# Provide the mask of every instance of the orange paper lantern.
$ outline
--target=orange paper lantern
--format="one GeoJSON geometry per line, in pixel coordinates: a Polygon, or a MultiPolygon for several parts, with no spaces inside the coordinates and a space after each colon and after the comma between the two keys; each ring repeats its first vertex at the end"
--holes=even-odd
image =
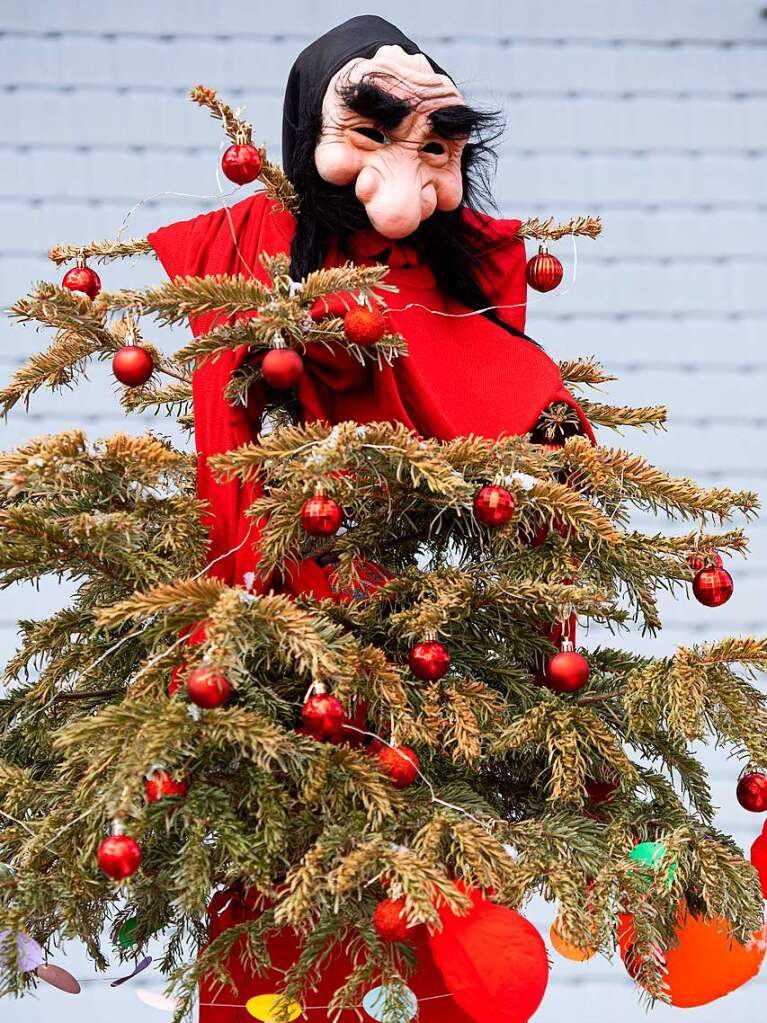
{"type": "MultiPolygon", "coordinates": [[[[720,917],[706,919],[691,915],[685,908],[680,911],[677,932],[678,944],[665,953],[665,984],[672,1005],[679,1007],[695,1007],[707,1004],[732,992],[744,984],[759,972],[767,947],[767,925],[753,935],[746,945],[740,944],[733,936],[729,922],[720,917]]],[[[625,963],[635,939],[632,915],[621,915],[618,933],[621,955],[625,963]]]]}
{"type": "Polygon", "coordinates": [[[562,936],[558,928],[558,921],[555,921],[552,925],[549,933],[552,946],[562,957],[574,961],[586,961],[592,958],[596,953],[597,949],[593,947],[581,947],[565,940],[562,936]]]}

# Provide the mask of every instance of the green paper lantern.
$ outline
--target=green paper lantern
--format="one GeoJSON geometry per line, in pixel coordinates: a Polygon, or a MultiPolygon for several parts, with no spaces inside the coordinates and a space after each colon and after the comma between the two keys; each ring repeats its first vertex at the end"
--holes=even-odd
{"type": "MultiPolygon", "coordinates": [[[[641,875],[648,883],[652,883],[664,857],[668,851],[667,847],[661,842],[648,841],[636,845],[628,854],[629,859],[652,869],[641,871],[641,875]]],[[[670,887],[677,870],[677,862],[672,862],[668,869],[666,879],[667,887],[670,887]]]]}
{"type": "Polygon", "coordinates": [[[131,917],[123,923],[117,934],[117,941],[121,948],[126,949],[135,944],[135,933],[138,923],[137,917],[131,917]]]}

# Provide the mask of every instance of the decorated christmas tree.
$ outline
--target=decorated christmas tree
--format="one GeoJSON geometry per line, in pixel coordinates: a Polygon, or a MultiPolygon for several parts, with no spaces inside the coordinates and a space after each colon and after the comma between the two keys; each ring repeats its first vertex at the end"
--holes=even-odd
{"type": "MultiPolygon", "coordinates": [[[[767,666],[767,640],[726,639],[651,658],[622,649],[624,629],[660,630],[656,596],[670,589],[713,608],[729,599],[734,583],[721,558],[747,550],[740,522],[756,513],[755,495],[674,478],[630,452],[603,444],[602,431],[661,426],[664,409],[614,407],[582,396],[612,378],[591,357],[554,366],[501,312],[464,301],[436,309],[405,296],[404,274],[423,268],[402,243],[381,254],[369,248],[307,271],[285,225],[306,215],[300,174],[287,175],[253,144],[252,128],[206,88],[191,97],[220,118],[231,143],[221,167],[232,182],[264,186],[257,196],[188,224],[182,246],[172,227],[143,240],[56,247],[50,257],[67,270],[60,283],[39,283],[11,314],[54,332],[50,348],[29,360],[0,393],[5,412],[47,387],[66,395],[94,360],[111,360],[126,412],[166,413],[195,434],[198,457],[154,433],[89,441],[80,430],[40,438],[0,457],[0,578],[4,587],[53,575],[76,584],[70,605],[45,619],[21,621],[19,649],[6,668],[0,715],[0,950],[3,992],[22,994],[40,978],[67,988],[67,975],[53,963],[60,939],[81,939],[97,969],[116,955],[140,968],[150,937],[165,943],[161,962],[180,1019],[198,1000],[202,1020],[358,1019],[492,1022],[528,1020],[544,995],[550,967],[542,938],[521,913],[534,894],[558,905],[550,941],[568,959],[619,952],[641,995],[691,1006],[719,997],[756,974],[765,952],[759,875],[730,837],[717,831],[706,773],[693,751],[701,741],[725,745],[747,765],[736,796],[749,810],[767,810],[767,705],[753,675],[767,666]],[[487,398],[439,429],[449,396],[473,385],[449,361],[449,332],[475,331],[479,360],[485,327],[525,353],[535,367],[507,399],[505,429],[492,419],[494,365],[485,364],[487,398]],[[171,279],[143,290],[102,291],[94,262],[157,253],[171,279]],[[424,368],[419,331],[446,339],[423,385],[436,409],[427,416],[404,366],[424,368]],[[153,330],[191,320],[194,337],[170,356],[152,343],[153,330]],[[636,509],[689,523],[684,532],[642,534],[631,523],[636,509]],[[611,647],[579,648],[575,622],[597,622],[616,633],[611,647]],[[384,395],[372,415],[359,396],[369,386],[384,395]]],[[[547,292],[562,281],[562,264],[545,246],[567,235],[597,236],[599,221],[580,217],[567,224],[516,221],[506,240],[519,258],[525,237],[542,243],[525,267],[529,286],[547,292]]],[[[460,133],[431,114],[433,128],[467,145],[486,126],[465,120],[460,133]]],[[[365,78],[344,86],[351,111],[371,101],[365,78]]],[[[377,109],[376,125],[391,117],[397,90],[377,109]]]]}

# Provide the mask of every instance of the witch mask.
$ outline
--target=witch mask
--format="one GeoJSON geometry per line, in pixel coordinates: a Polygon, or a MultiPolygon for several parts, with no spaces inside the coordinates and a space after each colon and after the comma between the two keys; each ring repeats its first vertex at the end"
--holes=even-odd
{"type": "Polygon", "coordinates": [[[398,239],[408,236],[437,210],[453,210],[460,205],[463,194],[461,157],[478,115],[464,103],[463,97],[449,76],[434,71],[430,61],[421,53],[410,54],[397,45],[383,45],[369,58],[355,58],[343,66],[330,80],[322,103],[322,128],[315,151],[315,165],[321,178],[334,186],[353,186],[357,198],[364,206],[372,226],[385,238],[398,239]]]}

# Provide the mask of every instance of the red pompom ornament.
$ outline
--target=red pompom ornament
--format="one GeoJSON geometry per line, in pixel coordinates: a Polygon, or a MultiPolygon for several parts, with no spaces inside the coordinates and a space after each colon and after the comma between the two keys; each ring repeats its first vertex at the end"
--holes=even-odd
{"type": "Polygon", "coordinates": [[[104,873],[114,880],[122,880],[133,875],[137,871],[142,859],[141,849],[136,841],[127,835],[115,834],[104,839],[99,846],[97,853],[98,864],[104,873]]]}
{"type": "Polygon", "coordinates": [[[199,707],[206,709],[212,709],[220,707],[226,703],[231,693],[231,685],[223,674],[211,668],[201,666],[192,671],[186,682],[186,691],[190,701],[199,707]]]}
{"type": "Polygon", "coordinates": [[[506,488],[495,484],[490,484],[482,487],[475,496],[473,507],[473,513],[478,522],[488,527],[499,527],[508,523],[514,514],[515,506],[515,498],[506,488]]]}
{"type": "Polygon", "coordinates": [[[124,385],[131,387],[141,386],[149,380],[155,368],[154,362],[149,352],[141,346],[135,345],[126,345],[119,349],[114,356],[112,362],[112,370],[117,380],[124,385]]]}
{"type": "Polygon", "coordinates": [[[690,553],[686,559],[689,566],[696,572],[698,572],[708,567],[722,568],[723,564],[721,556],[715,551],[705,553],[699,552],[690,553]]]}
{"type": "Polygon", "coordinates": [[[377,906],[373,915],[373,925],[379,937],[383,942],[392,943],[406,940],[409,928],[407,920],[404,914],[405,906],[405,898],[397,899],[383,899],[377,906]]]}
{"type": "Polygon", "coordinates": [[[84,294],[93,300],[101,289],[101,281],[99,275],[91,268],[83,264],[72,268],[66,272],[62,280],[62,287],[66,288],[71,291],[84,294]]]}
{"type": "Polygon", "coordinates": [[[343,707],[339,699],[331,694],[320,691],[316,691],[305,700],[302,710],[302,719],[306,732],[316,739],[336,743],[340,742],[343,736],[343,727],[345,717],[343,707]]]}
{"type": "Polygon", "coordinates": [[[418,778],[420,767],[420,761],[417,755],[410,747],[404,746],[389,747],[385,746],[377,755],[378,768],[390,779],[395,787],[400,789],[408,787],[418,778]]]}
{"type": "Polygon", "coordinates": [[[363,305],[356,305],[344,315],[344,328],[347,339],[353,343],[363,346],[371,345],[380,341],[386,332],[386,320],[384,315],[378,307],[369,308],[363,305]]]}
{"type": "Polygon", "coordinates": [[[265,355],[262,362],[262,372],[264,380],[269,386],[277,390],[284,391],[289,390],[297,384],[303,373],[303,361],[299,353],[292,349],[283,347],[270,349],[265,355]]]}
{"type": "Polygon", "coordinates": [[[721,606],[729,600],[734,590],[734,585],[731,575],[722,567],[707,567],[698,571],[694,578],[692,586],[694,595],[699,602],[708,607],[714,607],[721,606]]]}
{"type": "Polygon", "coordinates": [[[318,494],[304,502],[300,515],[302,528],[307,533],[314,536],[328,536],[334,534],[341,524],[343,517],[343,511],[334,499],[318,494]]]}
{"type": "Polygon", "coordinates": [[[564,273],[562,264],[557,257],[549,253],[546,245],[541,244],[537,254],[528,261],[526,268],[526,276],[528,285],[535,290],[541,292],[549,292],[560,284],[564,273]]]}
{"type": "Polygon", "coordinates": [[[545,680],[546,686],[556,692],[567,693],[576,691],[582,688],[588,680],[590,671],[588,661],[580,654],[573,650],[564,649],[549,659],[546,669],[545,680]]]}
{"type": "Polygon", "coordinates": [[[147,802],[151,804],[167,798],[177,797],[182,798],[188,794],[188,786],[185,781],[173,779],[169,772],[158,768],[145,778],[145,791],[147,802]]]}
{"type": "Polygon", "coordinates": [[[435,681],[441,678],[447,673],[451,662],[450,656],[445,646],[436,640],[418,642],[414,645],[409,654],[409,665],[412,672],[417,678],[423,681],[435,681]]]}
{"type": "Polygon", "coordinates": [[[741,776],[737,783],[736,794],[738,802],[745,810],[756,813],[762,813],[767,812],[767,775],[757,772],[750,772],[741,776]]]}
{"type": "Polygon", "coordinates": [[[247,184],[257,179],[261,171],[262,159],[257,149],[251,144],[232,144],[223,154],[221,165],[224,175],[231,181],[239,185],[247,184]]]}
{"type": "Polygon", "coordinates": [[[752,864],[759,874],[763,895],[767,900],[767,822],[765,822],[762,832],[752,844],[750,858],[752,864]]]}

